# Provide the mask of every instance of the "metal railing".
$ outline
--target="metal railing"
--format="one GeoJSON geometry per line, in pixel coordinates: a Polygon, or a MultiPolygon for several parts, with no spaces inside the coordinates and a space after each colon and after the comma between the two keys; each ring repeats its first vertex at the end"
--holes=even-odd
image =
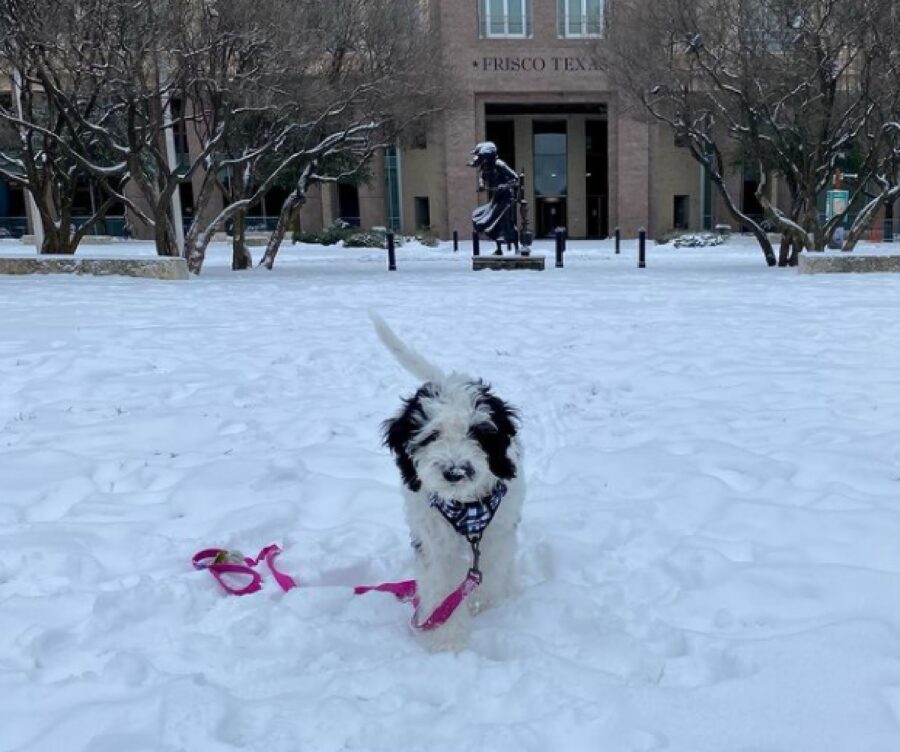
{"type": "MultiPolygon", "coordinates": [[[[93,222],[88,230],[88,235],[105,235],[121,237],[125,237],[125,216],[111,216],[93,222]]],[[[17,217],[0,217],[0,238],[6,237],[19,238],[28,233],[28,222],[25,216],[17,217]]],[[[76,216],[71,218],[71,226],[76,229],[83,227],[91,218],[87,216],[76,216]]]]}
{"type": "Polygon", "coordinates": [[[20,238],[27,233],[27,218],[23,216],[19,217],[0,217],[0,239],[7,238],[20,238]]]}

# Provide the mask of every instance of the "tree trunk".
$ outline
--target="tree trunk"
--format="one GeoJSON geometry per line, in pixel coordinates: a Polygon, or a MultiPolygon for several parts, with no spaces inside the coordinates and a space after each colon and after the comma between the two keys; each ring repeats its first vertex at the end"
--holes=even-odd
{"type": "Polygon", "coordinates": [[[749,226],[763,253],[766,263],[770,267],[774,267],[777,263],[775,254],[768,236],[759,224],[753,221],[738,209],[725,184],[724,179],[711,172],[712,182],[717,188],[725,203],[730,215],[738,224],[738,229],[742,225],[749,226]]]}
{"type": "Polygon", "coordinates": [[[77,245],[74,241],[74,236],[67,220],[56,221],[42,214],[41,219],[43,226],[43,239],[39,255],[74,255],[77,249],[77,245]]]}
{"type": "Polygon", "coordinates": [[[70,255],[74,254],[75,249],[70,247],[67,243],[61,228],[54,222],[45,222],[43,230],[43,241],[39,253],[42,255],[70,255]]]}
{"type": "MultiPolygon", "coordinates": [[[[775,221],[782,236],[779,249],[779,256],[777,264],[780,268],[792,265],[791,261],[806,245],[806,234],[793,218],[788,218],[779,210],[773,204],[765,192],[766,180],[762,179],[759,184],[756,192],[756,196],[768,218],[775,221]]],[[[773,262],[775,261],[773,253],[773,262]]]]}
{"type": "Polygon", "coordinates": [[[288,224],[295,210],[305,204],[305,195],[301,194],[299,189],[295,188],[285,201],[274,230],[271,236],[260,264],[270,270],[273,268],[274,262],[279,249],[287,230],[288,224]]]}
{"type": "Polygon", "coordinates": [[[823,251],[826,249],[827,239],[826,235],[819,220],[818,210],[816,205],[815,196],[807,199],[807,208],[804,225],[808,232],[811,227],[812,241],[812,248],[816,251],[823,251]]]}
{"type": "Polygon", "coordinates": [[[246,244],[246,210],[240,210],[233,215],[233,236],[232,247],[233,251],[232,270],[244,270],[251,269],[253,265],[252,256],[246,244]]]}
{"type": "Polygon", "coordinates": [[[787,235],[782,235],[778,256],[778,267],[787,267],[789,264],[790,253],[793,249],[793,245],[787,235]]]}
{"type": "Polygon", "coordinates": [[[179,255],[175,235],[174,227],[167,214],[164,218],[157,213],[154,231],[154,239],[158,256],[176,257],[179,255]]]}
{"type": "Polygon", "coordinates": [[[871,224],[880,206],[892,203],[900,196],[900,186],[895,186],[890,189],[883,191],[880,195],[873,199],[861,210],[846,236],[841,250],[848,252],[853,250],[871,224]]]}

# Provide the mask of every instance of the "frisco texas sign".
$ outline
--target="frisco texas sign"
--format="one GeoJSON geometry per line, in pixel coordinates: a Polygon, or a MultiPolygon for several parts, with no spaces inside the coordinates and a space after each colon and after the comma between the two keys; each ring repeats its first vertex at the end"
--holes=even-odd
{"type": "Polygon", "coordinates": [[[557,56],[545,57],[541,56],[525,57],[484,57],[473,61],[473,66],[483,71],[518,72],[540,72],[544,71],[561,72],[594,71],[598,69],[595,63],[589,58],[557,56]]]}

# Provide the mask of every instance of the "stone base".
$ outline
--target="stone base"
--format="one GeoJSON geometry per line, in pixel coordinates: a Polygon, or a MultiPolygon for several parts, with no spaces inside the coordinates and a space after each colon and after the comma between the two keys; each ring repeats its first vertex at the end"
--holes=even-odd
{"type": "Polygon", "coordinates": [[[183,258],[171,257],[123,258],[80,258],[72,256],[53,256],[26,257],[0,256],[0,275],[55,274],[69,274],[102,276],[113,275],[170,280],[185,280],[189,278],[186,262],[183,258]]]}
{"type": "Polygon", "coordinates": [[[803,274],[832,273],[900,272],[900,255],[881,255],[875,256],[855,255],[851,252],[840,255],[826,254],[809,254],[805,252],[799,256],[799,272],[803,274]]]}
{"type": "MultiPolygon", "coordinates": [[[[104,245],[111,244],[117,239],[113,236],[105,235],[85,235],[80,242],[86,245],[104,245]]],[[[36,236],[27,234],[21,237],[21,243],[27,245],[36,245],[36,236]]]]}
{"type": "Polygon", "coordinates": [[[529,270],[544,270],[545,264],[545,256],[521,256],[509,255],[499,256],[490,255],[486,256],[472,256],[473,270],[491,269],[500,270],[526,269],[529,270]]]}
{"type": "Polygon", "coordinates": [[[255,247],[266,246],[270,239],[271,235],[267,233],[247,233],[245,236],[245,242],[248,247],[255,247]]]}

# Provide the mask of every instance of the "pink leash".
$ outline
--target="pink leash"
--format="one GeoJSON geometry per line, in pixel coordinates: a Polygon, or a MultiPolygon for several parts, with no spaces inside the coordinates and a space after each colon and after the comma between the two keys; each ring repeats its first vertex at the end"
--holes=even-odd
{"type": "MultiPolygon", "coordinates": [[[[278,584],[285,592],[300,586],[296,580],[277,568],[275,560],[282,550],[278,545],[272,544],[262,549],[255,559],[243,556],[239,553],[216,548],[204,549],[193,556],[192,562],[195,569],[209,571],[227,593],[234,595],[247,595],[262,590],[262,577],[254,568],[264,561],[278,584]],[[225,575],[238,575],[250,578],[248,583],[241,587],[236,587],[227,582],[225,575]]],[[[375,586],[357,586],[353,589],[355,596],[371,592],[386,592],[405,602],[411,601],[415,609],[411,624],[417,630],[430,631],[444,624],[468,596],[475,591],[481,582],[481,573],[473,567],[459,586],[444,599],[424,621],[420,620],[416,580],[383,583],[375,586]]]]}

